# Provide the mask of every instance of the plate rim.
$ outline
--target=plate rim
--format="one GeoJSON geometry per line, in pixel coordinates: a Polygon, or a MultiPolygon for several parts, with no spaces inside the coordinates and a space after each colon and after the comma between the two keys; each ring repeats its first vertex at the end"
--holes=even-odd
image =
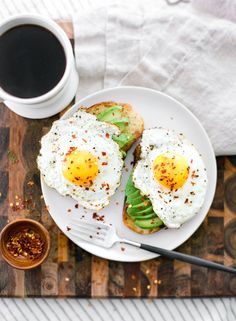
{"type": "MultiPolygon", "coordinates": [[[[210,153],[213,157],[214,161],[212,165],[214,173],[214,182],[211,181],[212,191],[212,196],[205,215],[202,219],[196,226],[192,233],[183,241],[181,241],[172,247],[171,246],[171,250],[176,249],[189,239],[198,229],[203,222],[207,215],[209,211],[215,195],[217,180],[217,167],[216,158],[212,144],[210,139],[204,127],[198,118],[183,104],[176,99],[169,95],[160,91],[146,87],[138,86],[118,86],[99,90],[84,97],[78,101],[73,104],[59,119],[65,119],[71,116],[78,106],[83,104],[84,101],[91,99],[98,95],[119,90],[140,90],[150,92],[164,96],[180,106],[182,108],[192,117],[201,129],[204,134],[206,140],[210,149],[210,153]]],[[[147,258],[141,259],[135,259],[135,256],[132,261],[124,256],[124,258],[120,259],[109,258],[105,255],[101,255],[92,251],[88,250],[86,246],[77,243],[62,230],[56,222],[53,215],[48,211],[51,217],[57,226],[75,245],[80,247],[84,250],[91,254],[99,257],[105,259],[120,262],[142,262],[159,257],[160,255],[154,253],[147,258]]],[[[42,192],[44,196],[44,186],[47,186],[44,182],[41,173],[40,178],[42,192]]],[[[89,242],[85,243],[89,245],[89,242]]]]}

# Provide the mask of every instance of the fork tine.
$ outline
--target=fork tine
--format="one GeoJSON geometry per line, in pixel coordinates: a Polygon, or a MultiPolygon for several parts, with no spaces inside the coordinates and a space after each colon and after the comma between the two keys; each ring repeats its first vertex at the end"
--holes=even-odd
{"type": "Polygon", "coordinates": [[[107,230],[109,229],[109,225],[107,223],[91,220],[87,220],[75,218],[72,218],[71,220],[77,223],[80,223],[80,225],[87,226],[89,225],[90,226],[94,228],[95,227],[100,227],[102,229],[107,230]]]}
{"type": "Polygon", "coordinates": [[[91,233],[93,234],[98,232],[99,230],[101,235],[105,235],[104,230],[104,228],[102,232],[102,229],[94,227],[91,227],[86,224],[80,224],[80,222],[76,222],[78,221],[74,222],[73,221],[73,225],[81,229],[88,234],[88,233],[92,234],[91,233]]]}
{"type": "Polygon", "coordinates": [[[105,241],[105,239],[100,236],[96,235],[90,235],[81,231],[77,229],[76,230],[72,228],[69,232],[71,235],[75,237],[85,241],[88,242],[98,245],[103,245],[105,241]]]}

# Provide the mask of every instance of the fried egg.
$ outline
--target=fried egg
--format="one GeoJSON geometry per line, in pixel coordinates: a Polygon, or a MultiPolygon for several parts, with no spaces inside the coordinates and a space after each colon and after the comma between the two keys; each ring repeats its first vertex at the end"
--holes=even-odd
{"type": "Polygon", "coordinates": [[[203,204],[207,188],[207,173],[201,156],[195,147],[185,138],[183,134],[178,134],[174,131],[161,128],[152,128],[144,131],[140,145],[141,149],[140,159],[134,169],[133,176],[133,180],[135,187],[139,189],[141,193],[149,198],[152,204],[154,211],[168,228],[177,228],[190,219],[198,213],[203,204]]]}
{"type": "Polygon", "coordinates": [[[41,149],[37,161],[40,170],[44,180],[47,185],[55,189],[62,195],[70,196],[79,202],[79,204],[89,209],[99,210],[109,203],[109,199],[115,192],[120,183],[123,164],[122,156],[118,144],[112,139],[112,135],[119,135],[120,132],[117,126],[102,122],[97,120],[95,116],[79,109],[71,118],[58,120],[54,122],[50,131],[41,139],[41,149]]]}

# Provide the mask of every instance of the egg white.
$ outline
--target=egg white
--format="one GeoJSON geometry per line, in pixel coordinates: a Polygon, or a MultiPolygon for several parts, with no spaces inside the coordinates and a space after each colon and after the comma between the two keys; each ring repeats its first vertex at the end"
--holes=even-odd
{"type": "Polygon", "coordinates": [[[118,135],[120,132],[118,127],[104,122],[98,121],[96,117],[79,109],[71,118],[58,120],[54,122],[50,131],[46,135],[42,137],[40,153],[37,160],[38,165],[44,180],[47,185],[56,189],[62,195],[70,196],[79,202],[79,204],[89,209],[99,210],[109,203],[109,199],[115,192],[120,183],[123,162],[120,150],[118,144],[112,139],[112,135],[118,135]],[[99,172],[92,185],[89,189],[74,184],[64,177],[62,171],[62,164],[66,154],[71,146],[90,153],[98,159],[98,166],[99,172]],[[101,164],[104,162],[108,164],[105,166],[101,164]],[[103,157],[104,152],[107,154],[103,157]],[[109,189],[106,188],[109,184],[109,189]]]}
{"type": "Polygon", "coordinates": [[[152,204],[154,211],[168,228],[177,228],[190,219],[198,213],[203,204],[207,188],[207,173],[201,156],[197,150],[182,134],[178,134],[174,131],[161,128],[152,128],[144,131],[141,143],[141,158],[135,167],[133,174],[133,180],[135,187],[139,189],[143,195],[148,196],[152,204]],[[183,186],[177,190],[171,191],[156,180],[154,176],[153,163],[156,157],[167,152],[174,155],[179,154],[185,158],[189,165],[189,175],[187,180],[183,186]]]}

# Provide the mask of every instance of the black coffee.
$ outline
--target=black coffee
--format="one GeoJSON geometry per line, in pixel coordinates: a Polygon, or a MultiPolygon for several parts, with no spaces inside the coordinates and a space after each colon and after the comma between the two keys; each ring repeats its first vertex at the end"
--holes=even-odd
{"type": "Polygon", "coordinates": [[[11,29],[4,33],[0,38],[0,87],[8,93],[14,96],[22,98],[33,98],[44,94],[51,90],[60,80],[64,73],[66,65],[66,59],[64,50],[58,39],[48,30],[42,27],[34,25],[22,25],[11,29]]]}

